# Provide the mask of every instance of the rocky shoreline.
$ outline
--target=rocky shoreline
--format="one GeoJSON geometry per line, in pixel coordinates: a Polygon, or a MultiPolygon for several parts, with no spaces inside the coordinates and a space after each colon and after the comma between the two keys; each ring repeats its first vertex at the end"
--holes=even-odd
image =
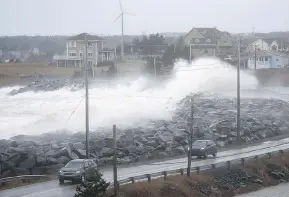
{"type": "Polygon", "coordinates": [[[37,92],[42,92],[53,91],[58,90],[65,87],[69,87],[71,91],[76,91],[81,89],[84,87],[84,83],[83,79],[79,78],[69,79],[59,79],[61,78],[55,79],[50,79],[49,77],[45,76],[37,75],[36,77],[35,75],[33,82],[29,83],[23,87],[22,87],[18,89],[13,89],[10,93],[9,91],[9,95],[13,96],[19,94],[30,91],[37,92]]]}
{"type": "MultiPolygon", "coordinates": [[[[146,127],[117,129],[118,164],[124,164],[153,159],[171,157],[185,154],[188,146],[188,123],[190,120],[191,99],[194,99],[194,139],[211,139],[215,140],[219,147],[225,147],[235,142],[237,134],[236,129],[236,100],[227,98],[211,97],[201,95],[189,96],[180,101],[171,120],[150,120],[146,127]]],[[[37,136],[28,136],[22,135],[16,136],[8,140],[0,140],[0,150],[2,163],[1,172],[1,177],[13,176],[24,174],[53,174],[57,173],[58,169],[72,159],[85,158],[85,132],[73,133],[63,131],[61,132],[48,133],[37,136]]],[[[289,104],[281,100],[273,99],[241,99],[241,138],[243,143],[246,143],[285,134],[288,132],[289,124],[287,121],[289,117],[289,104]]],[[[111,164],[113,152],[112,128],[100,128],[96,131],[91,131],[89,144],[90,150],[90,157],[95,158],[99,165],[111,164]]]]}

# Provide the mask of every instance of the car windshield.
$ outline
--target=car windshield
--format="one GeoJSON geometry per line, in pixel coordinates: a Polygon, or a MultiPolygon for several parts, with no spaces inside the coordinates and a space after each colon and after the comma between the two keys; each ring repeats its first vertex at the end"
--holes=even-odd
{"type": "Polygon", "coordinates": [[[208,141],[197,141],[193,143],[193,146],[204,147],[206,146],[207,142],[208,141]]]}
{"type": "Polygon", "coordinates": [[[82,166],[82,162],[78,162],[80,161],[76,162],[75,161],[73,162],[66,163],[68,164],[64,167],[67,168],[80,168],[82,166]]]}

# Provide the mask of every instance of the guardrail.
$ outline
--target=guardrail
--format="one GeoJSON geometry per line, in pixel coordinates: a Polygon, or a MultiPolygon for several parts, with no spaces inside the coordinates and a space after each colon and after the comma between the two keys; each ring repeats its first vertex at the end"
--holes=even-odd
{"type": "MultiPolygon", "coordinates": [[[[261,158],[265,156],[269,157],[269,158],[273,155],[277,153],[282,154],[289,151],[289,147],[288,149],[277,150],[269,152],[262,154],[251,156],[225,161],[219,162],[215,162],[207,165],[197,166],[190,168],[191,172],[195,172],[199,174],[202,171],[213,169],[221,167],[227,166],[227,170],[230,172],[232,168],[232,165],[236,164],[240,164],[245,167],[245,161],[252,160],[252,159],[256,161],[256,162],[261,158]]],[[[124,179],[118,181],[118,190],[120,185],[133,184],[136,182],[142,181],[146,181],[150,183],[151,183],[152,179],[162,178],[166,181],[168,176],[179,175],[184,175],[184,172],[186,172],[187,168],[182,168],[178,169],[174,170],[157,172],[158,173],[147,174],[131,177],[124,179]]],[[[24,182],[30,180],[36,180],[42,178],[46,178],[49,176],[43,175],[25,175],[21,176],[9,177],[0,179],[0,185],[1,185],[8,182],[18,181],[20,180],[24,182]]],[[[113,182],[111,182],[111,186],[113,187],[113,182]]]]}
{"type": "Polygon", "coordinates": [[[48,176],[44,175],[23,175],[21,176],[9,177],[0,179],[0,185],[2,185],[6,183],[16,181],[20,181],[25,182],[31,180],[37,180],[43,178],[48,178],[48,176]]]}
{"type": "MultiPolygon", "coordinates": [[[[215,162],[211,164],[199,166],[192,167],[190,170],[199,174],[202,171],[213,169],[221,167],[227,166],[228,171],[230,172],[232,168],[232,165],[236,164],[240,164],[245,167],[245,161],[251,160],[252,162],[252,158],[256,163],[260,158],[262,158],[266,156],[270,158],[273,155],[277,153],[282,154],[289,151],[289,147],[288,149],[281,150],[277,150],[258,155],[245,157],[226,161],[224,162],[215,162]]],[[[166,181],[168,176],[177,175],[184,175],[184,172],[186,172],[187,168],[183,168],[179,169],[167,171],[165,171],[149,174],[141,175],[133,177],[131,177],[118,181],[118,187],[121,185],[130,184],[134,184],[135,182],[142,181],[146,181],[150,183],[152,179],[162,178],[166,181]]]]}

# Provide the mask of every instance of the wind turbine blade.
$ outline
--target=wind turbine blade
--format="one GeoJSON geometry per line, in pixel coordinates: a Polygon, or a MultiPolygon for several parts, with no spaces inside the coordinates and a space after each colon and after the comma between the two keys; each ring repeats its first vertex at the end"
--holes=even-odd
{"type": "Polygon", "coordinates": [[[117,21],[121,16],[123,13],[121,13],[113,22],[113,23],[117,21]]]}
{"type": "Polygon", "coordinates": [[[120,0],[119,0],[119,4],[122,12],[123,12],[123,8],[120,0]]]}
{"type": "Polygon", "coordinates": [[[124,12],[124,14],[132,15],[133,16],[137,16],[135,14],[124,12]]]}

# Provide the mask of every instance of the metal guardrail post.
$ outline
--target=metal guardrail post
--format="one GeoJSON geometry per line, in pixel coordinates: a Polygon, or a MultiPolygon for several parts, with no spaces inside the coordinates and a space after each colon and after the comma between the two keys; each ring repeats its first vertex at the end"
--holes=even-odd
{"type": "Polygon", "coordinates": [[[147,174],[147,178],[149,183],[151,183],[151,175],[149,174],[147,174]]]}
{"type": "Polygon", "coordinates": [[[243,166],[245,166],[245,158],[241,158],[242,167],[243,166]]]}
{"type": "Polygon", "coordinates": [[[229,161],[227,161],[228,169],[229,172],[231,172],[231,162],[229,161]]]}
{"type": "Polygon", "coordinates": [[[254,157],[255,163],[257,163],[259,159],[259,157],[257,155],[254,157]]]}
{"type": "Polygon", "coordinates": [[[198,175],[200,172],[200,167],[198,166],[196,167],[197,173],[198,175]]]}
{"type": "Polygon", "coordinates": [[[271,157],[271,153],[267,153],[269,160],[271,157]]]}
{"type": "Polygon", "coordinates": [[[132,184],[135,184],[135,180],[134,177],[129,178],[131,179],[132,184]]]}
{"type": "Polygon", "coordinates": [[[164,176],[164,180],[167,180],[167,171],[165,171],[163,172],[164,176]]]}
{"type": "Polygon", "coordinates": [[[211,165],[212,169],[215,169],[217,167],[215,166],[217,165],[213,164],[211,165]]]}
{"type": "Polygon", "coordinates": [[[284,153],[284,150],[281,150],[279,151],[281,155],[284,153]]]}
{"type": "Polygon", "coordinates": [[[180,169],[180,173],[183,177],[184,173],[184,169],[180,169]]]}

